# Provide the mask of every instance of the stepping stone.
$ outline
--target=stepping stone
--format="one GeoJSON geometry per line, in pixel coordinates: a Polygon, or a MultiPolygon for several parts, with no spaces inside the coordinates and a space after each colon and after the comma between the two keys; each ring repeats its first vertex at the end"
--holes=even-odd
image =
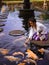
{"type": "Polygon", "coordinates": [[[4,23],[0,23],[0,27],[2,26],[6,26],[5,25],[4,23]]]}
{"type": "Polygon", "coordinates": [[[8,17],[3,16],[5,17],[0,17],[0,19],[6,19],[8,17]]]}
{"type": "Polygon", "coordinates": [[[8,15],[8,13],[3,13],[5,14],[0,14],[0,17],[3,17],[8,15]]]}
{"type": "Polygon", "coordinates": [[[20,30],[12,30],[14,31],[10,31],[9,34],[10,35],[15,36],[19,36],[24,35],[24,32],[20,30]]]}
{"type": "Polygon", "coordinates": [[[0,22],[6,22],[6,19],[0,19],[0,22]]]}
{"type": "Polygon", "coordinates": [[[48,35],[48,40],[40,41],[32,40],[31,43],[37,46],[44,47],[49,47],[49,32],[48,35]]]}
{"type": "Polygon", "coordinates": [[[4,31],[3,30],[3,28],[0,28],[0,32],[4,31]]]}
{"type": "Polygon", "coordinates": [[[2,14],[1,16],[0,14],[0,19],[4,19],[7,18],[8,15],[2,14]]]}

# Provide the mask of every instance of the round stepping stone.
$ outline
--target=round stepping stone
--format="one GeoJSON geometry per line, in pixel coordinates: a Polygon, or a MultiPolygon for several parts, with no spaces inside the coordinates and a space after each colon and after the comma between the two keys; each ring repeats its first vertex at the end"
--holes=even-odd
{"type": "Polygon", "coordinates": [[[0,23],[0,27],[2,26],[6,26],[5,25],[4,23],[0,23]]]}
{"type": "Polygon", "coordinates": [[[48,40],[44,41],[40,41],[32,40],[31,43],[37,46],[44,47],[49,47],[49,32],[48,34],[48,40]]]}
{"type": "Polygon", "coordinates": [[[6,22],[6,19],[0,19],[0,22],[6,22]]]}
{"type": "Polygon", "coordinates": [[[0,19],[6,19],[8,17],[0,17],[0,19]]]}
{"type": "Polygon", "coordinates": [[[3,28],[0,28],[0,32],[4,31],[3,30],[3,28]]]}
{"type": "Polygon", "coordinates": [[[10,31],[9,34],[9,35],[16,36],[24,35],[24,32],[20,30],[12,30],[14,31],[10,31]]]}

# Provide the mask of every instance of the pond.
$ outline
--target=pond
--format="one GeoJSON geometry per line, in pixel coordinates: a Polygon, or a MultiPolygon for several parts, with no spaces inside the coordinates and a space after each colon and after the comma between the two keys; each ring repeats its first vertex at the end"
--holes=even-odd
{"type": "MultiPolygon", "coordinates": [[[[0,48],[4,48],[9,50],[9,54],[13,55],[12,54],[16,51],[17,51],[21,52],[19,51],[24,52],[26,51],[26,49],[24,46],[24,43],[27,36],[26,34],[21,36],[13,36],[9,35],[9,32],[13,30],[21,30],[25,32],[26,33],[28,28],[26,24],[26,23],[28,19],[24,19],[19,17],[19,13],[21,12],[18,11],[14,11],[16,12],[9,12],[9,14],[6,20],[6,22],[1,22],[5,24],[5,26],[0,27],[1,28],[3,28],[3,32],[0,32],[0,48]],[[20,40],[19,41],[19,39],[20,39],[20,40]],[[21,41],[21,39],[22,39],[22,40],[21,41]]],[[[42,23],[47,26],[47,28],[49,28],[49,23],[49,19],[45,20],[44,20],[37,16],[41,15],[41,12],[37,11],[34,11],[36,20],[42,23]]],[[[3,59],[1,55],[0,55],[2,59],[1,61],[4,61],[2,60],[6,61],[4,58],[3,59]]],[[[49,33],[49,29],[46,29],[48,30],[49,33]]],[[[21,59],[22,59],[22,58],[21,57],[21,59]]]]}
{"type": "Polygon", "coordinates": [[[15,42],[16,39],[18,39],[23,36],[15,36],[15,37],[14,36],[11,36],[9,34],[10,31],[12,31],[12,30],[22,30],[25,31],[25,29],[22,27],[22,21],[24,20],[21,18],[18,17],[19,14],[19,11],[16,11],[16,12],[11,12],[9,14],[6,22],[1,22],[5,24],[5,26],[2,26],[3,29],[4,29],[4,31],[0,33],[0,48],[6,48],[11,50],[13,48],[13,46],[16,46],[18,48],[18,47],[21,47],[23,44],[22,43],[23,41],[20,42],[20,41],[15,42]],[[11,45],[11,44],[13,44],[11,45]],[[21,44],[19,45],[19,44],[21,44]],[[14,45],[12,46],[12,45],[14,45]]]}
{"type": "MultiPolygon", "coordinates": [[[[10,31],[15,30],[21,30],[26,31],[27,30],[27,26],[26,23],[27,19],[19,18],[19,13],[21,12],[18,11],[14,11],[16,12],[10,12],[9,14],[6,22],[1,22],[5,24],[5,26],[1,27],[5,30],[1,33],[0,34],[0,47],[6,48],[10,49],[9,48],[11,44],[13,44],[17,47],[19,47],[23,46],[23,45],[25,41],[25,39],[22,41],[21,42],[19,41],[16,42],[16,38],[17,39],[24,37],[25,37],[25,35],[19,36],[17,36],[13,37],[15,36],[10,36],[9,33],[10,31]],[[9,42],[9,46],[7,45],[9,42]],[[3,41],[2,42],[2,40],[3,40],[3,41]],[[20,44],[20,45],[19,46],[19,44],[20,44]],[[5,46],[4,47],[4,45],[5,45],[5,46]],[[7,46],[8,46],[9,47],[7,47],[7,46]]],[[[44,23],[44,25],[45,25],[49,28],[49,19],[45,20],[40,19],[38,16],[42,14],[40,13],[42,12],[34,11],[36,20],[40,22],[44,23]]],[[[49,29],[46,30],[48,30],[49,32],[49,29]]],[[[11,48],[12,48],[12,47],[11,46],[11,48]]],[[[23,50],[22,49],[22,51],[23,51],[23,50]]]]}

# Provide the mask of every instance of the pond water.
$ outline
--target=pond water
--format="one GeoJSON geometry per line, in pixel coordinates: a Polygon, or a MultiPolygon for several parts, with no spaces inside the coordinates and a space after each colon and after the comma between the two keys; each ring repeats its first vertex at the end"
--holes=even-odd
{"type": "MultiPolygon", "coordinates": [[[[16,46],[17,50],[19,47],[19,50],[24,51],[25,49],[23,46],[23,45],[25,41],[25,39],[20,41],[18,41],[16,42],[17,39],[25,37],[25,35],[19,36],[17,36],[13,37],[15,36],[10,36],[9,33],[10,31],[15,30],[21,30],[26,31],[24,27],[23,29],[23,21],[22,23],[23,19],[21,18],[19,18],[19,11],[14,11],[16,12],[10,12],[9,14],[6,22],[2,22],[6,25],[2,27],[4,30],[1,34],[0,32],[0,48],[3,47],[1,48],[6,48],[11,50],[13,47],[13,45],[16,46]],[[21,50],[20,48],[21,46],[21,50]],[[12,45],[11,46],[11,44],[12,44],[12,45]]],[[[41,13],[42,12],[35,11],[34,14],[35,12],[35,17],[37,21],[39,21],[43,23],[49,28],[49,23],[48,20],[49,22],[48,18],[47,20],[42,20],[38,17],[41,13]]],[[[48,30],[49,32],[49,29],[48,30]]]]}
{"type": "MultiPolygon", "coordinates": [[[[14,11],[16,12],[9,12],[9,14],[6,20],[8,21],[4,22],[1,22],[5,24],[5,26],[1,27],[0,28],[3,28],[4,29],[3,32],[0,32],[0,48],[4,48],[9,50],[9,53],[7,54],[11,55],[15,52],[17,51],[21,52],[25,52],[26,50],[25,46],[24,48],[24,43],[27,36],[26,35],[18,36],[13,36],[9,35],[9,32],[13,30],[22,30],[26,32],[27,28],[26,29],[27,26],[25,24],[27,23],[24,21],[28,21],[25,19],[25,20],[21,18],[19,18],[19,11],[14,11]],[[26,27],[23,26],[25,25],[26,27]]],[[[42,23],[47,26],[48,29],[47,29],[49,32],[49,19],[45,20],[40,19],[38,16],[42,14],[40,13],[42,12],[34,11],[36,20],[42,23]]],[[[0,53],[0,58],[1,56],[0,60],[1,58],[0,62],[4,64],[4,62],[2,61],[5,61],[8,65],[9,63],[6,61],[8,60],[3,57],[2,56],[0,53]]],[[[23,61],[24,58],[21,57],[21,61],[23,61]]],[[[34,49],[36,48],[34,47],[33,47],[34,49]]],[[[16,64],[18,64],[17,61],[16,64]]],[[[26,56],[25,57],[26,59],[26,56]]],[[[12,62],[11,61],[11,63],[12,63],[12,62]]],[[[10,65],[11,65],[12,64],[10,64],[10,65]]]]}
{"type": "Polygon", "coordinates": [[[15,51],[25,51],[25,47],[23,45],[24,41],[25,43],[24,39],[20,41],[16,41],[20,38],[23,38],[24,36],[25,35],[20,36],[17,36],[13,37],[15,36],[10,36],[9,33],[10,31],[15,30],[21,30],[25,31],[25,29],[21,26],[23,26],[22,23],[23,19],[18,17],[19,15],[19,11],[15,11],[17,12],[10,12],[7,18],[7,21],[5,22],[1,22],[5,24],[6,25],[2,27],[0,27],[4,29],[4,31],[0,33],[0,48],[5,48],[10,50],[10,53],[13,53],[15,51]],[[20,50],[20,48],[21,48],[21,49],[20,50]],[[23,49],[22,50],[22,48],[23,48],[23,49]]]}

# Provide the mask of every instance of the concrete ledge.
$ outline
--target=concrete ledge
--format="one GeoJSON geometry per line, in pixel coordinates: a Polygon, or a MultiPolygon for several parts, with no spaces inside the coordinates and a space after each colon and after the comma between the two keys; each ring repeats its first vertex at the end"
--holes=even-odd
{"type": "Polygon", "coordinates": [[[45,47],[49,46],[49,33],[48,35],[48,40],[46,41],[40,41],[32,40],[31,43],[35,45],[44,47],[47,46],[45,47]]]}

